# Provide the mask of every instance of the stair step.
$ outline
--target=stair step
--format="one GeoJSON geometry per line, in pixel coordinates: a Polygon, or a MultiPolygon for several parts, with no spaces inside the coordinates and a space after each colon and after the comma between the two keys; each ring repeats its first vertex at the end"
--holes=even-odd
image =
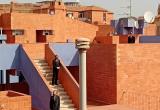
{"type": "Polygon", "coordinates": [[[69,104],[73,102],[69,99],[65,100],[64,98],[64,100],[60,100],[60,103],[65,104],[69,104]]]}
{"type": "Polygon", "coordinates": [[[77,109],[73,107],[71,108],[60,108],[60,110],[77,110],[77,109]]]}
{"type": "Polygon", "coordinates": [[[46,63],[46,60],[44,59],[34,59],[34,62],[37,63],[46,63]]]}
{"type": "Polygon", "coordinates": [[[46,79],[52,89],[52,91],[57,90],[58,93],[60,97],[60,110],[76,110],[78,109],[74,108],[74,105],[72,101],[69,96],[68,96],[66,91],[64,89],[62,85],[63,84],[55,85],[53,86],[52,84],[51,86],[53,74],[52,70],[48,64],[45,59],[35,59],[34,61],[37,67],[41,72],[46,79]]]}
{"type": "Polygon", "coordinates": [[[41,70],[41,72],[46,73],[51,73],[53,71],[49,69],[44,69],[46,70],[41,70]]]}
{"type": "Polygon", "coordinates": [[[68,94],[64,91],[58,91],[58,94],[61,95],[66,95],[68,94]]]}
{"type": "Polygon", "coordinates": [[[51,72],[46,72],[45,75],[46,73],[46,77],[52,77],[53,75],[53,73],[51,72]]]}
{"type": "Polygon", "coordinates": [[[51,75],[50,77],[45,76],[47,77],[45,77],[47,81],[51,81],[52,79],[51,75]]]}
{"type": "Polygon", "coordinates": [[[51,69],[50,70],[52,69],[48,66],[45,66],[41,65],[43,66],[39,66],[37,67],[41,70],[51,69]]]}
{"type": "Polygon", "coordinates": [[[55,85],[51,85],[50,83],[50,86],[51,88],[55,88],[60,89],[58,88],[63,88],[62,84],[55,85]]]}
{"type": "Polygon", "coordinates": [[[72,104],[60,104],[60,107],[64,108],[62,107],[66,108],[70,108],[75,106],[72,104]]]}
{"type": "MultiPolygon", "coordinates": [[[[49,85],[52,85],[52,80],[47,80],[47,83],[49,83],[49,85]]],[[[59,81],[57,81],[58,85],[59,88],[61,86],[62,88],[62,85],[59,85],[59,81]]],[[[55,86],[57,86],[56,84],[55,86]]]]}
{"type": "Polygon", "coordinates": [[[69,101],[70,97],[67,95],[59,95],[61,100],[65,100],[63,99],[67,100],[68,99],[69,101]]]}
{"type": "Polygon", "coordinates": [[[64,88],[60,87],[51,87],[53,91],[55,90],[60,91],[64,91],[64,88]]]}
{"type": "Polygon", "coordinates": [[[48,63],[34,63],[38,66],[48,66],[48,63]]]}

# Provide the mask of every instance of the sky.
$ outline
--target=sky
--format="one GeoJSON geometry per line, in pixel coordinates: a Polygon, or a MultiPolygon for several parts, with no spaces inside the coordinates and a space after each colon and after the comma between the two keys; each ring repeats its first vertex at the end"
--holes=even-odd
{"type": "MultiPolygon", "coordinates": [[[[130,0],[80,0],[81,4],[86,5],[93,5],[102,7],[106,9],[115,13],[115,18],[127,16],[125,13],[127,13],[130,11],[125,7],[129,6],[130,0]]],[[[139,16],[143,16],[146,11],[152,11],[156,16],[157,12],[158,5],[160,2],[160,0],[132,0],[132,16],[136,16],[135,17],[139,16]]],[[[31,2],[44,1],[42,0],[16,0],[14,1],[21,2],[31,2]]],[[[0,0],[0,3],[6,3],[12,1],[10,0],[0,0]]],[[[64,1],[69,1],[67,0],[66,0],[64,1]]]]}

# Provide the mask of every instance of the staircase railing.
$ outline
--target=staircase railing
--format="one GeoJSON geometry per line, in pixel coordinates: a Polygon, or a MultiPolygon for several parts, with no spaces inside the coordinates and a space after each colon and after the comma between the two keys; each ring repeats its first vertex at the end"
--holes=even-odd
{"type": "Polygon", "coordinates": [[[40,110],[49,110],[50,93],[51,89],[50,91],[49,85],[44,78],[39,70],[36,69],[34,63],[27,53],[26,53],[24,48],[22,47],[21,51],[19,52],[21,52],[21,56],[20,61],[21,61],[20,65],[21,63],[21,69],[24,76],[29,86],[30,94],[32,97],[32,103],[33,107],[35,107],[40,110]]]}
{"type": "MultiPolygon", "coordinates": [[[[66,67],[63,62],[62,60],[61,63],[62,67],[61,67],[59,75],[59,79],[63,86],[65,90],[71,98],[77,109],[78,107],[79,109],[79,84],[77,82],[66,67]]],[[[50,49],[49,44],[46,44],[45,51],[46,51],[45,54],[45,58],[49,64],[50,66],[51,68],[52,66],[52,61],[55,57],[55,53],[53,49],[52,51],[51,48],[50,49]]]]}

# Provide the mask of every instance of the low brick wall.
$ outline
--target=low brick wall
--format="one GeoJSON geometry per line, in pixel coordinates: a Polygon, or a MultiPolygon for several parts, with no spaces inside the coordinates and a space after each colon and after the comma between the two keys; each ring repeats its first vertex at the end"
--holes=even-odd
{"type": "Polygon", "coordinates": [[[22,83],[16,83],[4,84],[0,84],[0,91],[3,91],[10,90],[22,93],[27,94],[29,94],[29,87],[27,83],[28,82],[24,82],[22,83]],[[20,90],[20,88],[21,88],[21,89],[20,90]]]}
{"type": "Polygon", "coordinates": [[[16,92],[12,91],[2,91],[4,92],[0,92],[0,110],[31,110],[31,96],[16,92]]]}
{"type": "Polygon", "coordinates": [[[133,108],[137,110],[159,110],[160,108],[160,97],[158,96],[154,96],[148,95],[141,93],[134,92],[128,91],[126,92],[124,92],[119,102],[119,104],[127,106],[133,108]]]}

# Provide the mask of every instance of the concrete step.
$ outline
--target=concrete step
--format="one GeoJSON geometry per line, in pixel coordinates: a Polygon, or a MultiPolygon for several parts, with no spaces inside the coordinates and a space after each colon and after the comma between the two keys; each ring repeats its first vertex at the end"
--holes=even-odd
{"type": "Polygon", "coordinates": [[[46,73],[51,73],[53,71],[50,69],[44,69],[42,70],[41,71],[41,72],[46,73]]]}
{"type": "Polygon", "coordinates": [[[61,95],[66,95],[68,94],[64,91],[58,91],[58,94],[61,95]]]}
{"type": "Polygon", "coordinates": [[[62,87],[51,87],[53,91],[55,90],[60,91],[64,91],[64,88],[62,87]]]}
{"type": "Polygon", "coordinates": [[[46,77],[52,77],[53,75],[53,73],[51,72],[44,72],[47,74],[46,77]]]}
{"type": "Polygon", "coordinates": [[[51,81],[52,79],[52,77],[46,77],[48,76],[45,77],[47,81],[51,81]]]}
{"type": "Polygon", "coordinates": [[[50,86],[52,83],[51,79],[49,82],[47,79],[47,84],[48,82],[50,86]]]}
{"type": "Polygon", "coordinates": [[[44,59],[34,59],[34,62],[37,63],[46,63],[46,60],[44,59]]]}
{"type": "Polygon", "coordinates": [[[60,103],[65,104],[71,104],[72,102],[72,100],[68,99],[67,100],[63,99],[65,100],[60,100],[60,103]]]}
{"type": "Polygon", "coordinates": [[[60,100],[70,100],[70,97],[67,95],[58,95],[60,96],[60,100]]]}
{"type": "MultiPolygon", "coordinates": [[[[49,83],[49,85],[52,85],[52,80],[47,80],[47,83],[49,83]]],[[[59,85],[59,81],[57,81],[58,85],[60,86],[62,85],[59,85]]]]}
{"type": "Polygon", "coordinates": [[[74,108],[74,104],[73,104],[71,99],[70,98],[67,94],[67,93],[64,89],[62,85],[62,84],[52,86],[54,85],[51,85],[52,81],[52,79],[53,75],[52,70],[48,65],[48,63],[44,60],[46,59],[35,59],[34,61],[37,67],[42,73],[43,75],[46,79],[53,91],[56,90],[57,90],[60,97],[60,110],[76,110],[78,109],[74,108]]]}
{"type": "Polygon", "coordinates": [[[52,76],[48,77],[47,76],[45,77],[47,81],[51,81],[52,80],[52,76]]]}
{"type": "Polygon", "coordinates": [[[76,108],[72,107],[70,108],[60,108],[60,110],[78,110],[76,108]]]}
{"type": "Polygon", "coordinates": [[[34,63],[38,66],[48,66],[48,63],[34,63]]]}
{"type": "Polygon", "coordinates": [[[65,108],[69,108],[74,107],[74,104],[60,104],[60,107],[65,108]]]}
{"type": "Polygon", "coordinates": [[[48,65],[46,66],[41,65],[43,66],[39,66],[37,67],[41,70],[43,70],[48,69],[46,70],[50,69],[51,71],[51,69],[48,65]]]}
{"type": "Polygon", "coordinates": [[[63,88],[62,84],[55,85],[51,85],[50,83],[50,87],[53,88],[57,88],[58,89],[63,88]]]}

